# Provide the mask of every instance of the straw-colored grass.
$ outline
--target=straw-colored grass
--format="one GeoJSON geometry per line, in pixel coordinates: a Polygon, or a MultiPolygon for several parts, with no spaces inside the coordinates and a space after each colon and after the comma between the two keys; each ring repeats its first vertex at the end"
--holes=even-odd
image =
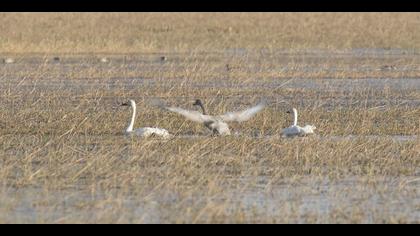
{"type": "Polygon", "coordinates": [[[34,52],[49,53],[83,53],[90,52],[127,53],[175,51],[222,51],[228,48],[269,49],[311,49],[392,48],[420,49],[418,26],[420,22],[420,14],[416,13],[1,13],[0,18],[0,52],[23,53],[34,52]]]}
{"type": "MultiPolygon", "coordinates": [[[[323,80],[311,72],[306,72],[304,78],[318,81],[313,88],[304,89],[287,86],[305,79],[267,78],[250,77],[242,80],[231,70],[229,78],[220,79],[226,71],[222,68],[214,69],[215,79],[207,77],[213,64],[209,62],[206,69],[198,57],[189,64],[184,62],[132,62],[127,64],[119,62],[105,66],[81,56],[75,58],[69,57],[58,65],[35,57],[39,63],[20,62],[0,67],[4,73],[0,103],[0,143],[2,147],[0,154],[1,222],[34,222],[79,223],[90,222],[131,223],[164,222],[182,223],[247,222],[304,222],[323,223],[327,222],[392,223],[418,222],[417,210],[420,145],[418,141],[420,112],[414,102],[420,98],[416,88],[406,88],[402,94],[397,87],[389,86],[385,90],[361,87],[351,90],[335,86],[338,81],[353,79],[323,80]],[[172,105],[193,109],[192,102],[197,97],[204,99],[209,111],[216,114],[247,107],[265,98],[270,105],[251,120],[242,124],[232,124],[232,129],[241,135],[214,139],[204,127],[152,106],[149,101],[158,98],[172,105]],[[142,140],[126,138],[122,135],[132,111],[118,105],[128,98],[134,98],[139,103],[136,126],[158,126],[167,129],[177,136],[166,141],[155,139],[142,140]],[[318,127],[317,136],[298,139],[282,139],[279,131],[291,123],[291,117],[284,112],[292,106],[298,107],[300,115],[299,122],[314,124],[318,127]],[[181,73],[192,78],[171,76],[170,69],[175,67],[185,67],[181,73]],[[89,65],[91,72],[81,73],[85,65],[89,65]],[[154,73],[166,75],[152,78],[154,73]],[[398,136],[410,138],[399,141],[398,136]],[[201,69],[195,69],[197,64],[203,65],[201,69]],[[122,72],[118,78],[114,70],[122,72]]],[[[344,77],[358,79],[350,68],[341,72],[344,77]]],[[[304,73],[298,67],[294,73],[304,73]]]]}
{"type": "Polygon", "coordinates": [[[418,49],[418,13],[327,13],[236,13],[232,14],[208,13],[95,14],[90,13],[4,13],[0,15],[0,53],[14,59],[14,63],[0,65],[0,223],[323,223],[419,223],[420,128],[419,57],[409,49],[418,49]],[[235,135],[230,137],[212,137],[204,127],[153,106],[151,101],[159,99],[171,105],[193,110],[192,102],[197,98],[203,99],[208,111],[213,114],[245,108],[265,99],[269,106],[246,123],[230,125],[235,135]],[[129,98],[135,99],[139,105],[136,127],[155,126],[167,129],[176,136],[170,140],[127,138],[123,133],[131,114],[130,108],[118,106],[129,98]],[[316,136],[288,140],[280,137],[281,129],[291,124],[291,117],[284,112],[293,107],[299,108],[299,124],[317,125],[316,136]],[[383,50],[357,51],[352,48],[400,48],[404,51],[383,50]],[[60,56],[59,62],[51,59],[60,56]]]}

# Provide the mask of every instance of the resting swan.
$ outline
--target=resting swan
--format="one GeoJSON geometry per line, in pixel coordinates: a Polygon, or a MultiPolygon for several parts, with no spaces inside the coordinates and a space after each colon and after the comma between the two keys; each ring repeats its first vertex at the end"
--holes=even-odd
{"type": "Polygon", "coordinates": [[[196,111],[191,111],[176,107],[163,107],[172,112],[174,112],[183,115],[187,119],[196,122],[204,124],[208,129],[212,131],[213,135],[217,135],[226,136],[231,134],[228,124],[225,122],[234,122],[232,121],[241,122],[246,121],[253,117],[257,113],[262,110],[265,106],[265,102],[262,102],[255,106],[242,111],[234,112],[229,112],[223,115],[212,116],[207,114],[201,101],[202,100],[197,99],[193,105],[196,105],[201,107],[203,113],[196,111]]]}
{"type": "Polygon", "coordinates": [[[164,138],[168,138],[171,136],[167,130],[159,128],[144,127],[144,128],[133,129],[136,113],[136,104],[134,100],[129,100],[129,103],[124,103],[120,106],[131,106],[133,111],[131,120],[125,132],[128,135],[134,135],[145,138],[153,136],[156,136],[164,138]]]}
{"type": "MultiPolygon", "coordinates": [[[[307,125],[303,127],[298,126],[297,123],[297,116],[298,116],[296,107],[295,109],[294,107],[292,110],[294,116],[294,120],[293,125],[289,127],[282,130],[282,136],[285,137],[304,136],[311,134],[313,134],[316,127],[312,125],[307,125]]],[[[289,111],[287,111],[288,114],[292,113],[289,111]]]]}

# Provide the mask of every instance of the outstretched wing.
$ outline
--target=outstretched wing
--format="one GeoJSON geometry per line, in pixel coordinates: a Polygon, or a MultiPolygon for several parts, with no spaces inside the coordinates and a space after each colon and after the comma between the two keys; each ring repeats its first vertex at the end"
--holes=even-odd
{"type": "Polygon", "coordinates": [[[227,122],[232,121],[241,122],[246,121],[253,117],[253,116],[259,112],[264,108],[265,108],[266,104],[265,102],[262,102],[255,106],[242,111],[234,112],[229,112],[223,115],[219,116],[223,121],[227,122]]]}
{"type": "Polygon", "coordinates": [[[212,117],[207,115],[203,115],[203,114],[197,111],[193,111],[187,110],[181,108],[175,107],[166,107],[164,108],[170,111],[183,115],[186,119],[196,122],[200,123],[204,123],[212,120],[212,117]]]}

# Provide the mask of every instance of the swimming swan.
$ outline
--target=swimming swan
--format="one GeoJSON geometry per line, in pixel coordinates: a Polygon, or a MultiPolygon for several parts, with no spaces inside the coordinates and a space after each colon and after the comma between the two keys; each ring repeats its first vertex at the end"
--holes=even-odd
{"type": "Polygon", "coordinates": [[[260,111],[266,106],[265,102],[262,102],[255,106],[242,111],[234,112],[229,112],[223,115],[212,116],[207,114],[201,101],[202,100],[197,99],[193,105],[196,105],[201,107],[203,113],[196,111],[191,111],[176,107],[162,107],[168,110],[182,115],[187,119],[196,122],[204,124],[207,128],[213,132],[213,135],[217,135],[226,136],[231,134],[228,124],[225,122],[240,122],[247,121],[260,111]]]}
{"type": "MultiPolygon", "coordinates": [[[[298,117],[297,111],[294,107],[292,110],[294,116],[294,120],[293,125],[289,127],[282,130],[282,136],[285,137],[304,136],[311,134],[314,134],[314,129],[315,131],[316,127],[312,125],[307,125],[303,127],[298,126],[297,123],[297,115],[298,117]]],[[[292,113],[289,111],[287,111],[288,114],[292,113]]]]}
{"type": "Polygon", "coordinates": [[[129,103],[124,103],[120,106],[131,106],[133,111],[132,117],[128,127],[127,128],[125,132],[128,135],[134,135],[145,138],[153,136],[156,136],[164,138],[168,138],[171,136],[167,130],[159,128],[144,127],[144,128],[133,129],[136,113],[136,104],[134,100],[129,100],[129,103]]]}

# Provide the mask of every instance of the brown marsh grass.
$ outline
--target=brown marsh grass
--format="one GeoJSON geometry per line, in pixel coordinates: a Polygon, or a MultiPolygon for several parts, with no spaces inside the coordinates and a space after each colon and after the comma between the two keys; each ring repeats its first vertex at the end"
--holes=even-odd
{"type": "Polygon", "coordinates": [[[405,48],[418,49],[420,45],[416,39],[420,37],[417,29],[420,21],[420,14],[416,13],[1,13],[0,18],[0,31],[2,35],[0,43],[0,51],[14,53],[46,52],[53,53],[98,53],[102,52],[111,53],[119,53],[200,51],[204,52],[215,51],[222,51],[227,48],[268,49],[313,49],[321,48],[335,50],[358,48],[405,48]]]}
{"type": "Polygon", "coordinates": [[[420,217],[420,150],[419,69],[420,57],[415,53],[404,51],[352,51],[351,48],[418,48],[414,27],[419,19],[418,14],[375,13],[369,14],[322,14],[314,13],[292,14],[75,14],[3,13],[0,18],[1,39],[0,52],[17,60],[12,64],[0,64],[0,223],[19,223],[420,223],[420,217]],[[171,105],[193,109],[192,101],[201,97],[212,114],[245,108],[265,98],[270,106],[244,124],[231,124],[236,136],[212,138],[204,127],[152,106],[150,102],[157,98],[171,105]],[[118,105],[129,98],[135,99],[139,105],[136,126],[157,126],[167,129],[176,136],[170,140],[126,138],[123,133],[131,111],[118,105]],[[285,111],[293,106],[299,109],[299,124],[314,124],[318,127],[316,136],[294,139],[280,138],[280,130],[292,123],[285,111]],[[110,62],[100,63],[101,56],[106,56],[110,62]],[[60,57],[59,63],[50,60],[56,56],[60,57]],[[284,47],[291,51],[276,51],[284,47]]]}

